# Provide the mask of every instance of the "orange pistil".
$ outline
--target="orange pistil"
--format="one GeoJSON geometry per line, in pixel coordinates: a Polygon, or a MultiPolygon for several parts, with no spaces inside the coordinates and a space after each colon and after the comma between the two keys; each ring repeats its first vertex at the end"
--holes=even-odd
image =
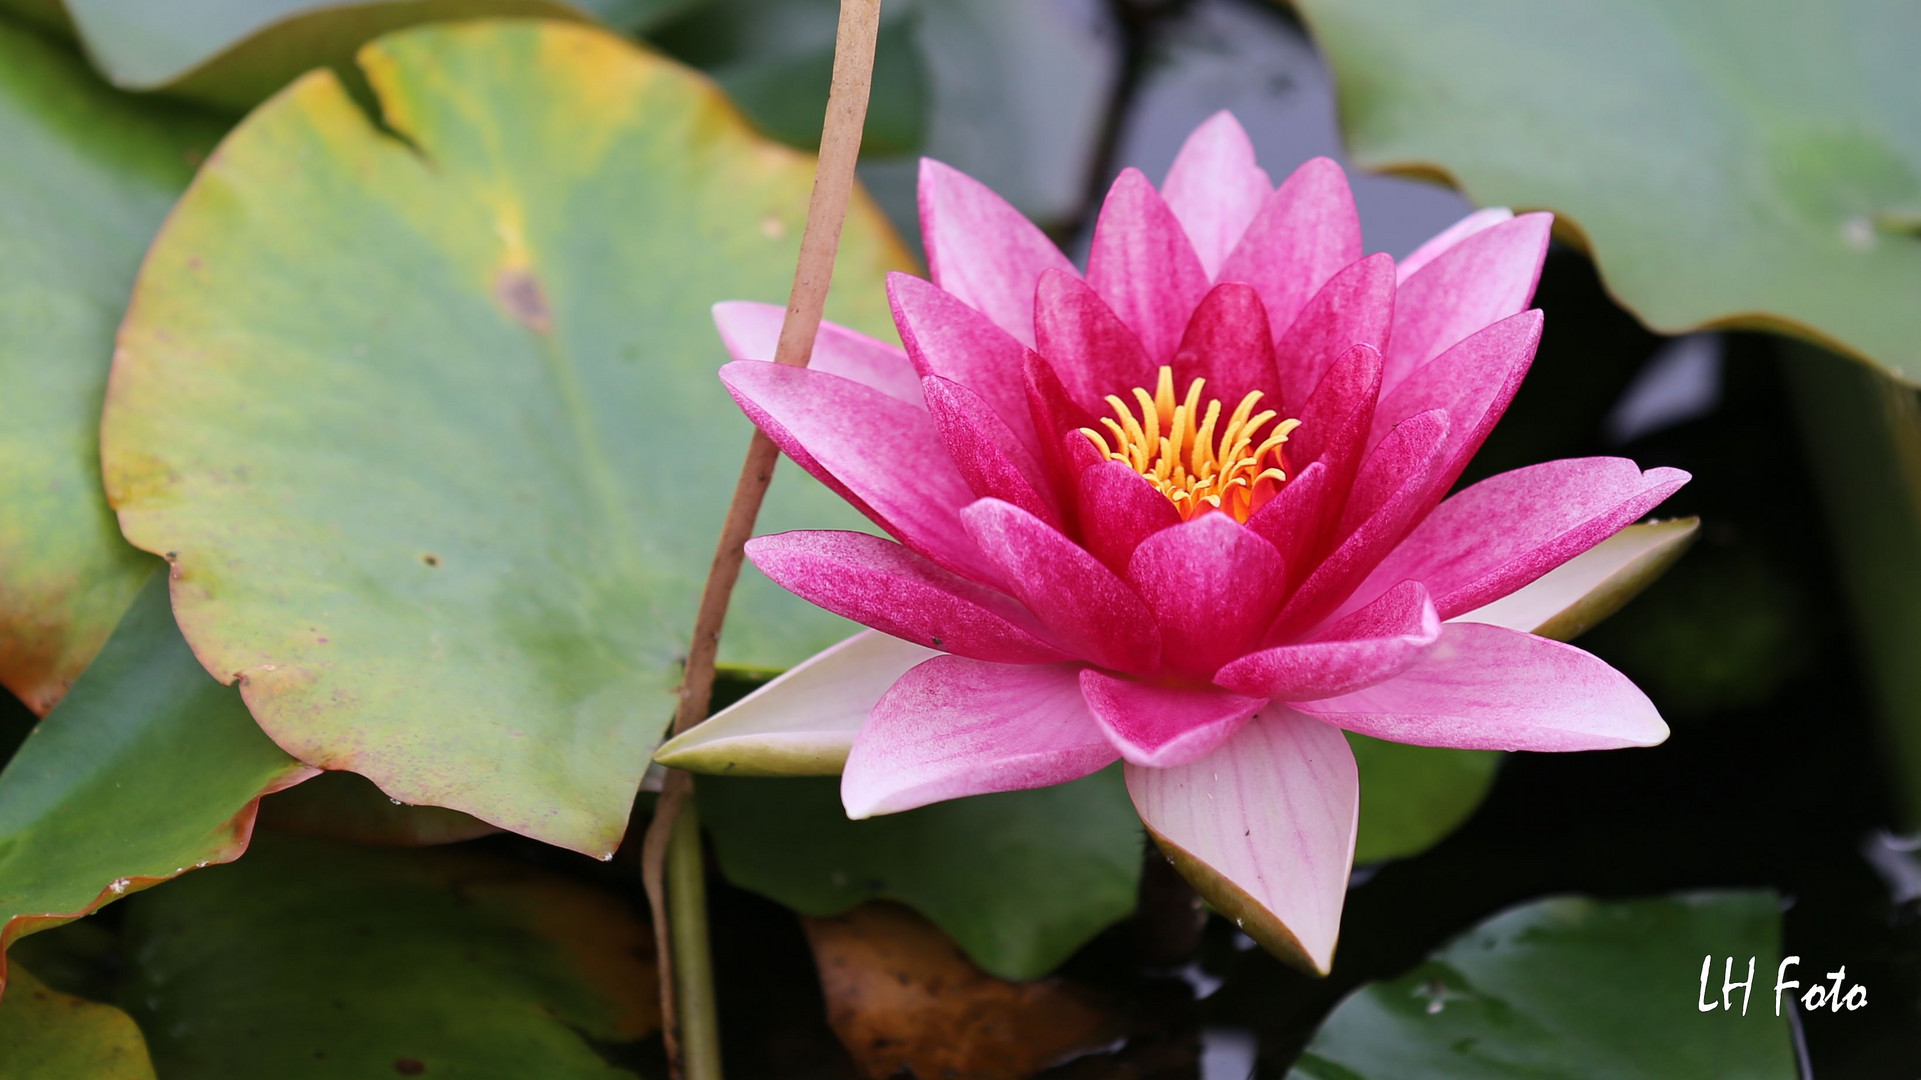
{"type": "Polygon", "coordinates": [[[1194,379],[1182,401],[1175,401],[1172,367],[1161,366],[1153,395],[1138,387],[1132,391],[1139,407],[1137,415],[1119,395],[1106,396],[1115,416],[1100,419],[1114,443],[1093,428],[1080,428],[1106,459],[1124,462],[1150,481],[1174,503],[1184,521],[1209,510],[1221,510],[1243,522],[1287,480],[1282,448],[1300,420],[1286,419],[1269,426],[1279,414],[1273,410],[1255,411],[1263,395],[1259,390],[1248,393],[1220,427],[1221,401],[1209,399],[1203,412],[1200,403],[1205,379],[1194,379]]]}

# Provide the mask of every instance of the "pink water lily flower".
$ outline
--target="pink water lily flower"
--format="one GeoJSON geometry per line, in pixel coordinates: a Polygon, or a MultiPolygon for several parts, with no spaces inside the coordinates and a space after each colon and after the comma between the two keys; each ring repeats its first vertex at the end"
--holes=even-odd
{"type": "MultiPolygon", "coordinates": [[[[1342,169],[1317,158],[1274,187],[1233,117],[1221,113],[1193,132],[1160,189],[1129,169],[1111,187],[1082,273],[1033,225],[976,180],[926,161],[918,195],[932,282],[896,273],[888,292],[904,350],[828,325],[807,370],[768,364],[781,312],[765,305],[721,304],[717,322],[736,357],[721,374],[740,406],[790,457],[895,538],[822,530],[760,537],[748,546],[753,564],[788,591],[896,639],[862,634],[750,698],[750,741],[808,740],[828,713],[855,715],[844,740],[843,805],[855,819],[963,796],[1064,783],[1124,760],[1127,789],[1153,837],[1207,897],[1273,951],[1325,972],[1331,961],[1356,838],[1359,780],[1343,730],[1423,746],[1559,752],[1650,745],[1668,733],[1652,703],[1625,677],[1581,649],[1471,616],[1616,534],[1684,484],[1687,474],[1613,458],[1562,460],[1505,473],[1446,496],[1513,396],[1537,349],[1543,315],[1528,308],[1549,240],[1549,215],[1480,211],[1402,260],[1363,253],[1361,227],[1342,169]]],[[[814,765],[841,764],[829,745],[814,765]]]]}

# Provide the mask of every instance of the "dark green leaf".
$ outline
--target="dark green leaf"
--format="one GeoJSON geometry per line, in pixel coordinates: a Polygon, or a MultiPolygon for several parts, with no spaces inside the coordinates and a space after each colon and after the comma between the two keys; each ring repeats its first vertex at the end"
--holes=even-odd
{"type": "Polygon", "coordinates": [[[942,927],[983,969],[1006,978],[1031,979],[1051,970],[1095,934],[1134,910],[1145,839],[1117,766],[1083,779],[1055,787],[966,798],[861,821],[848,821],[840,802],[837,779],[698,778],[698,798],[722,871],[730,881],[809,915],[839,914],[866,900],[882,898],[905,902],[942,927]]]}
{"type": "Polygon", "coordinates": [[[1811,348],[1791,348],[1785,365],[1809,458],[1819,481],[1839,573],[1857,630],[1855,639],[1867,667],[1893,755],[1891,766],[1909,828],[1921,828],[1921,664],[1915,659],[1921,648],[1921,396],[1887,377],[1859,367],[1837,367],[1835,358],[1811,348]]]}
{"type": "Polygon", "coordinates": [[[1502,756],[1498,752],[1439,749],[1388,742],[1350,733],[1346,735],[1355,755],[1360,777],[1360,816],[1354,861],[1362,864],[1419,854],[1449,834],[1469,817],[1489,790],[1502,756]]]}
{"type": "Polygon", "coordinates": [[[658,1025],[657,985],[648,930],[622,900],[573,880],[460,849],[361,848],[335,842],[263,833],[247,858],[145,895],[129,908],[125,934],[133,967],[125,999],[149,1036],[158,1071],[170,1077],[253,1078],[443,1076],[506,1080],[632,1077],[633,1073],[609,1064],[596,1047],[636,1042],[658,1025]]]}
{"type": "Polygon", "coordinates": [[[100,84],[75,55],[0,21],[0,283],[0,402],[6,402],[0,441],[0,682],[41,713],[52,707],[106,639],[155,562],[126,544],[100,491],[97,422],[115,335],[142,255],[159,224],[220,129],[201,116],[131,99],[100,84]]]}
{"type": "MultiPolygon", "coordinates": [[[[57,709],[31,734],[0,777],[0,950],[18,936],[78,917],[120,897],[204,865],[234,859],[247,847],[259,796],[300,780],[308,771],[263,736],[234,692],[211,679],[190,654],[168,611],[166,575],[155,572],[95,661],[57,709]]],[[[4,952],[0,952],[0,979],[5,975],[4,952]]]]}
{"type": "Polygon", "coordinates": [[[1406,977],[1365,987],[1341,1003],[1318,1032],[1292,1074],[1299,1080],[1501,1080],[1699,1080],[1794,1080],[1798,1073],[1787,1018],[1774,1015],[1773,981],[1780,959],[1779,900],[1768,892],[1702,894],[1626,902],[1565,898],[1540,901],[1500,914],[1444,948],[1406,977]],[[1735,981],[1744,980],[1752,958],[1755,985],[1744,1016],[1742,991],[1733,991],[1730,1011],[1698,1009],[1703,958],[1713,958],[1708,996],[1718,1007],[1726,960],[1731,956],[1735,981]]]}

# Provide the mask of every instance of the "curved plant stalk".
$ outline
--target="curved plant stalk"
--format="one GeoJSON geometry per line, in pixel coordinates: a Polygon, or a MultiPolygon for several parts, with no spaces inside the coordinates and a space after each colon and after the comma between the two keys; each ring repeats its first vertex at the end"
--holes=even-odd
{"type": "MultiPolygon", "coordinates": [[[[712,972],[707,942],[698,829],[692,814],[693,779],[684,771],[670,770],[642,846],[643,882],[652,910],[661,977],[663,1034],[671,1076],[699,1080],[718,1080],[721,1072],[712,972]],[[672,866],[673,890],[667,890],[666,871],[672,866]]],[[[855,172],[872,79],[881,0],[841,0],[832,78],[814,184],[789,303],[776,348],[775,363],[806,366],[821,320],[855,172]]],[[[779,454],[774,442],[757,429],[749,444],[700,603],[673,726],[676,735],[703,721],[709,712],[719,641],[726,611],[744,561],[744,544],[751,535],[779,454]]]]}

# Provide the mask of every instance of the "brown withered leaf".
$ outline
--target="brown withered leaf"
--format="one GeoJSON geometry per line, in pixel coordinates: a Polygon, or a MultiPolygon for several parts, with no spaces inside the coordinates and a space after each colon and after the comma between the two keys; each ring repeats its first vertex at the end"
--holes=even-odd
{"type": "Polygon", "coordinates": [[[874,901],[838,916],[802,919],[819,970],[830,1025],[869,1080],[891,1080],[910,1076],[920,1080],[1022,1080],[1070,1057],[1106,1046],[1122,1035],[1123,1023],[1117,1013],[1078,989],[1054,979],[1012,983],[983,973],[936,926],[900,905],[874,901]]]}

